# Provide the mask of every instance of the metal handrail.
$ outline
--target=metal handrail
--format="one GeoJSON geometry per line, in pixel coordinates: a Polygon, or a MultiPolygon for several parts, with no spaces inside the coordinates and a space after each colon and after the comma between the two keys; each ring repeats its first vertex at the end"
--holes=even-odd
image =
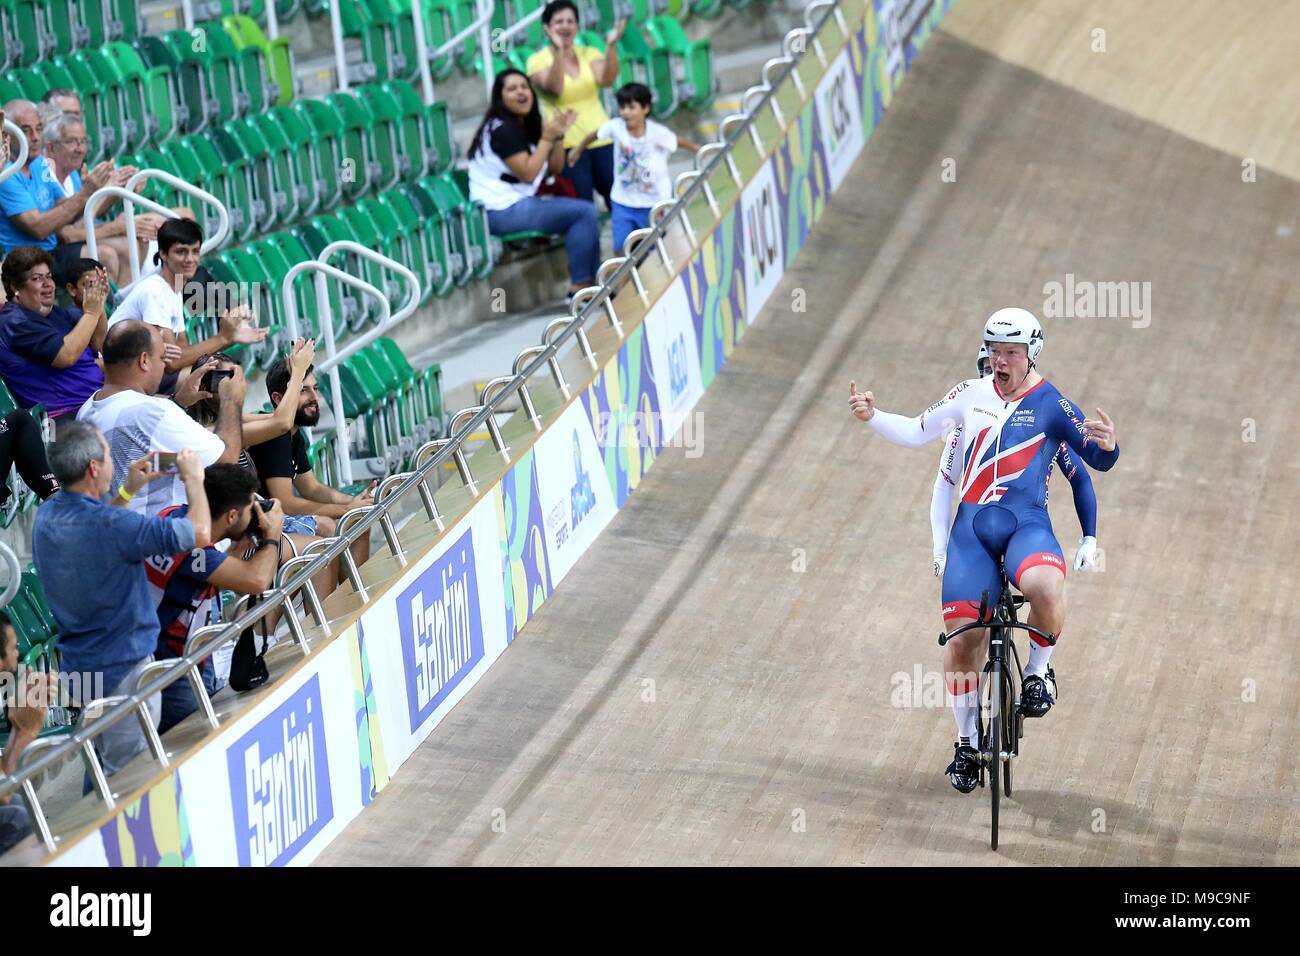
{"type": "Polygon", "coordinates": [[[4,130],[15,136],[19,144],[19,153],[17,159],[10,158],[11,162],[0,172],[0,184],[25,168],[29,154],[29,142],[19,126],[7,117],[4,122],[4,130]]]}
{"type": "Polygon", "coordinates": [[[220,247],[227,239],[230,229],[229,212],[218,198],[164,170],[151,168],[139,171],[130,178],[124,186],[105,186],[93,193],[86,203],[82,218],[88,258],[97,259],[97,242],[94,227],[96,213],[108,199],[123,199],[126,219],[126,234],[132,281],[122,291],[128,290],[140,277],[140,261],[135,225],[135,206],[139,205],[166,218],[180,218],[178,214],[157,202],[139,194],[137,190],[140,184],[151,179],[156,179],[214,208],[217,212],[218,226],[216,231],[203,239],[200,248],[200,256],[220,247]]]}
{"type": "Polygon", "coordinates": [[[421,291],[418,277],[403,264],[351,240],[338,240],[327,245],[315,259],[298,263],[289,270],[282,283],[281,291],[291,340],[302,337],[294,284],[299,275],[309,271],[315,272],[315,292],[319,318],[318,327],[324,339],[324,357],[316,366],[316,373],[330,375],[331,403],[335,419],[335,453],[338,473],[345,483],[352,483],[350,444],[338,366],[344,361],[414,313],[419,304],[421,291]],[[374,328],[363,335],[353,339],[340,351],[336,345],[333,316],[325,281],[327,276],[373,296],[379,303],[380,317],[374,328]],[[388,297],[375,286],[328,263],[328,259],[340,251],[372,260],[402,276],[408,283],[408,297],[396,313],[392,312],[388,297]]]}
{"type": "MultiPolygon", "coordinates": [[[[466,411],[474,411],[458,430],[438,442],[438,447],[383,501],[372,506],[353,509],[338,520],[336,541],[313,558],[284,587],[268,591],[263,601],[227,624],[225,634],[231,639],[269,613],[283,609],[293,631],[296,615],[289,598],[305,581],[326,567],[364,535],[368,535],[413,489],[427,488],[426,482],[450,459],[464,465],[463,444],[489,420],[508,396],[526,386],[527,381],[547,366],[561,383],[557,354],[612,298],[615,291],[634,274],[635,262],[628,256],[589,299],[575,322],[555,335],[550,343],[527,350],[516,359],[511,381],[491,403],[464,410],[453,419],[459,425],[466,411]],[[521,369],[520,364],[530,353],[532,357],[521,369]]],[[[156,677],[111,708],[90,727],[78,727],[59,748],[53,748],[13,774],[0,779],[0,796],[21,788],[29,808],[40,808],[30,780],[61,760],[66,751],[81,747],[89,765],[98,770],[98,760],[91,748],[91,740],[101,732],[134,714],[140,702],[182,677],[180,666],[156,677]]],[[[654,239],[662,238],[675,216],[683,216],[689,204],[705,190],[703,180],[716,171],[722,156],[716,156],[706,169],[685,175],[696,177],[669,212],[654,227],[654,239]]],[[[792,61],[766,92],[758,108],[771,104],[775,91],[795,67],[792,61]]],[[[185,666],[200,661],[209,651],[188,648],[181,660],[185,666]]],[[[51,853],[57,848],[52,837],[42,840],[51,853]]],[[[115,805],[105,786],[100,790],[110,807],[115,805]]],[[[739,135],[733,134],[727,141],[732,147],[739,135]]],[[[569,389],[560,387],[567,400],[569,389]]]]}
{"type": "Polygon", "coordinates": [[[4,592],[0,596],[0,608],[8,606],[17,594],[21,586],[21,565],[13,549],[6,543],[0,541],[0,563],[8,567],[10,574],[4,592]]]}

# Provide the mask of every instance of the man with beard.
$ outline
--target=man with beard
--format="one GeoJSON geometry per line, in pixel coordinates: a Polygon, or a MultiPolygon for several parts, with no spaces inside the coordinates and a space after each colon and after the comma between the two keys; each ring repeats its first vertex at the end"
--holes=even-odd
{"type": "MultiPolygon", "coordinates": [[[[320,482],[314,475],[303,428],[317,425],[320,415],[320,395],[313,366],[309,366],[297,395],[286,394],[293,374],[290,359],[281,356],[269,369],[266,376],[266,386],[273,406],[278,409],[283,402],[295,402],[297,409],[292,430],[286,434],[248,449],[262,483],[262,496],[280,501],[286,515],[313,515],[337,519],[353,508],[373,505],[374,483],[355,497],[350,497],[320,482]]],[[[368,537],[356,542],[351,552],[359,565],[369,558],[368,537]]]]}
{"type": "MultiPolygon", "coordinates": [[[[268,506],[253,502],[258,480],[245,468],[237,464],[214,464],[205,470],[203,483],[211,515],[211,543],[205,548],[145,560],[146,575],[157,606],[159,629],[155,660],[173,659],[183,656],[188,635],[202,627],[221,622],[221,612],[218,590],[229,590],[241,594],[259,594],[270,588],[280,561],[280,538],[285,516],[277,501],[268,506]]],[[[182,679],[168,686],[163,692],[159,733],[164,732],[198,709],[188,681],[182,679]]],[[[211,657],[201,664],[200,673],[209,695],[224,685],[224,676],[217,673],[211,657]]],[[[188,512],[186,504],[165,508],[158,517],[184,517],[188,512]]]]}

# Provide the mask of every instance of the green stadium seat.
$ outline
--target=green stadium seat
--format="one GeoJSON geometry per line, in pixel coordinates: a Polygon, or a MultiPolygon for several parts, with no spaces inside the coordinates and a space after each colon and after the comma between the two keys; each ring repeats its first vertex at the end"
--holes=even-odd
{"type": "Polygon", "coordinates": [[[680,23],[671,17],[656,17],[647,21],[645,26],[655,48],[665,50],[670,54],[677,96],[680,102],[688,108],[697,111],[707,109],[712,103],[714,96],[714,78],[711,47],[707,39],[692,41],[688,39],[680,23]]]}
{"type": "Polygon", "coordinates": [[[386,207],[397,220],[400,238],[401,261],[416,274],[420,281],[420,303],[427,302],[442,281],[445,264],[431,257],[431,249],[425,238],[426,224],[419,210],[403,190],[394,190],[380,195],[374,200],[386,207]]]}
{"type": "Polygon", "coordinates": [[[217,104],[216,114],[209,117],[211,123],[223,123],[252,112],[259,113],[267,109],[267,86],[263,83],[259,49],[253,48],[241,49],[219,23],[197,24],[192,32],[174,31],[164,34],[163,40],[170,45],[197,46],[206,55],[205,68],[208,79],[208,86],[217,104]]]}
{"type": "Polygon", "coordinates": [[[277,160],[284,160],[283,154],[274,151],[257,125],[246,117],[242,120],[232,121],[211,132],[210,137],[217,143],[219,152],[225,157],[227,149],[236,148],[246,161],[249,170],[254,209],[258,219],[257,232],[262,233],[270,232],[280,220],[280,214],[288,205],[288,195],[278,186],[277,179],[287,185],[292,181],[287,166],[281,167],[277,160]]]}
{"type": "Polygon", "coordinates": [[[338,92],[324,97],[324,104],[335,111],[341,128],[342,161],[340,183],[346,201],[351,202],[372,191],[381,172],[380,164],[372,158],[368,136],[370,127],[368,112],[354,96],[346,92],[338,92]]]}
{"type": "MultiPolygon", "coordinates": [[[[414,181],[427,171],[429,157],[424,149],[419,116],[405,113],[400,98],[389,85],[379,86],[369,84],[354,88],[351,92],[361,102],[372,118],[370,131],[371,153],[379,161],[382,171],[378,188],[382,190],[390,188],[399,181],[414,181]]],[[[397,81],[406,87],[419,100],[413,89],[402,81],[397,81]]]]}
{"type": "MultiPolygon", "coordinates": [[[[351,89],[347,94],[338,93],[327,97],[327,101],[335,102],[350,128],[353,116],[360,120],[360,129],[365,141],[365,153],[371,176],[368,192],[372,193],[392,188],[403,178],[404,169],[399,125],[400,113],[397,103],[372,84],[351,89]]],[[[419,142],[414,143],[418,159],[419,142]]]]}
{"type": "Polygon", "coordinates": [[[418,66],[413,25],[411,19],[409,4],[398,6],[390,0],[355,0],[340,6],[344,36],[359,40],[365,62],[369,69],[359,76],[363,80],[412,79],[418,75],[418,66]]]}
{"type": "Polygon", "coordinates": [[[166,36],[145,36],[136,41],[136,48],[147,65],[154,68],[165,67],[169,72],[169,84],[172,104],[171,109],[176,121],[177,131],[180,135],[201,132],[207,127],[209,119],[220,111],[214,92],[209,89],[208,54],[196,48],[192,35],[184,31],[171,31],[181,36],[169,44],[166,36]]]}
{"type": "MultiPolygon", "coordinates": [[[[335,215],[327,214],[314,217],[308,227],[300,227],[293,230],[301,239],[313,258],[317,258],[327,245],[337,241],[359,241],[350,224],[335,215]]],[[[348,329],[364,327],[377,313],[377,307],[371,297],[347,286],[341,292],[343,299],[343,309],[335,311],[335,341],[341,343],[348,329]]],[[[347,253],[331,257],[331,263],[342,270],[374,284],[367,261],[347,253]]]]}
{"type": "MultiPolygon", "coordinates": [[[[304,243],[299,230],[282,230],[266,237],[261,243],[274,251],[274,255],[264,255],[263,259],[278,269],[268,277],[274,287],[277,298],[282,301],[284,278],[290,268],[316,257],[304,243]]],[[[319,344],[323,341],[319,320],[322,311],[318,307],[313,273],[308,272],[300,275],[295,282],[294,295],[298,308],[300,330],[302,334],[316,339],[319,344]]],[[[335,331],[340,334],[346,332],[346,321],[342,319],[344,309],[341,291],[338,283],[330,281],[327,286],[332,314],[336,320],[335,331]]],[[[289,333],[287,312],[284,316],[285,339],[281,347],[287,347],[289,333]]]]}
{"type": "MultiPolygon", "coordinates": [[[[654,115],[659,118],[670,117],[680,106],[677,86],[674,80],[673,67],[669,50],[652,47],[635,24],[629,24],[618,44],[620,71],[618,81],[619,85],[634,81],[642,83],[651,89],[654,99],[654,115]]],[[[605,44],[603,36],[586,32],[579,36],[578,42],[603,50],[605,44]]]]}
{"type": "Polygon", "coordinates": [[[215,180],[220,184],[224,202],[231,214],[231,226],[234,239],[239,242],[249,241],[265,227],[270,215],[257,191],[252,160],[245,152],[242,143],[224,127],[220,127],[200,136],[188,138],[198,150],[206,165],[212,162],[212,154],[216,157],[215,180]],[[234,210],[240,211],[238,228],[235,223],[234,210]],[[207,143],[208,149],[204,150],[200,143],[207,143]]]}
{"type": "Polygon", "coordinates": [[[135,133],[124,140],[124,150],[133,151],[151,143],[157,146],[173,137],[176,131],[176,121],[171,109],[173,100],[169,70],[166,66],[150,68],[145,64],[138,51],[127,43],[120,41],[106,44],[99,52],[109,62],[117,79],[123,102],[123,113],[130,118],[132,124],[127,131],[135,133]]]}
{"type": "Polygon", "coordinates": [[[64,10],[73,24],[73,29],[76,39],[75,48],[96,48],[109,41],[109,30],[106,6],[101,2],[81,0],[63,0],[64,10]]]}
{"type": "MultiPolygon", "coordinates": [[[[337,219],[345,225],[352,240],[368,248],[384,253],[384,237],[378,225],[374,221],[365,207],[359,203],[352,206],[345,206],[336,212],[337,219]]],[[[387,270],[371,259],[359,257],[348,257],[346,271],[363,279],[386,295],[391,301],[393,297],[388,291],[388,283],[392,281],[387,270]]],[[[365,309],[355,317],[351,324],[353,330],[358,331],[379,319],[379,309],[372,297],[367,297],[365,309]]]]}
{"type": "Polygon", "coordinates": [[[144,144],[138,124],[132,119],[128,128],[128,118],[124,112],[124,95],[113,67],[98,51],[80,50],[64,59],[64,63],[82,100],[83,114],[89,119],[90,113],[94,113],[96,130],[93,136],[97,149],[96,161],[124,151],[131,151],[130,143],[144,144]]]}
{"type": "Polygon", "coordinates": [[[54,53],[57,46],[57,38],[51,34],[43,8],[44,4],[38,0],[0,0],[0,25],[3,29],[3,41],[8,52],[7,63],[12,66],[25,67],[34,64],[54,53]]]}
{"type": "Polygon", "coordinates": [[[399,191],[408,199],[420,218],[422,226],[421,235],[425,248],[425,260],[432,265],[429,272],[432,293],[440,297],[449,294],[456,286],[456,271],[448,258],[451,247],[449,237],[449,224],[442,217],[442,212],[432,191],[422,182],[402,186],[399,191]]]}
{"type": "MultiPolygon", "coordinates": [[[[410,17],[411,2],[419,2],[425,29],[427,51],[431,54],[455,35],[458,31],[455,9],[460,0],[392,0],[394,10],[401,16],[410,17]]],[[[449,77],[456,68],[456,61],[449,53],[430,60],[431,75],[435,81],[442,81],[449,77]]]]}
{"type": "Polygon", "coordinates": [[[322,100],[298,100],[290,108],[303,122],[311,138],[321,210],[329,210],[337,206],[344,198],[344,188],[342,171],[344,155],[344,132],[342,119],[336,110],[322,100]]]}
{"type": "Polygon", "coordinates": [[[464,241],[467,245],[466,258],[470,278],[486,279],[495,264],[494,248],[487,222],[486,212],[482,204],[469,198],[467,169],[456,169],[437,179],[435,188],[439,190],[443,209],[454,209],[453,219],[458,218],[464,241]]]}
{"type": "Polygon", "coordinates": [[[220,23],[239,49],[255,49],[260,54],[258,59],[261,82],[265,95],[261,109],[277,105],[286,105],[294,99],[295,91],[294,66],[292,52],[288,38],[283,36],[269,41],[252,18],[240,15],[223,17],[220,23]]]}
{"type": "Polygon", "coordinates": [[[141,17],[139,11],[139,0],[103,0],[107,11],[107,27],[108,39],[132,42],[143,33],[141,17]]]}
{"type": "Polygon", "coordinates": [[[324,184],[318,179],[315,153],[310,131],[300,115],[290,107],[277,107],[270,111],[251,118],[260,127],[269,142],[279,143],[282,139],[290,152],[290,166],[292,197],[290,207],[293,211],[292,221],[303,219],[315,213],[320,206],[323,199],[324,184]],[[278,130],[278,136],[266,129],[273,124],[278,130]]]}

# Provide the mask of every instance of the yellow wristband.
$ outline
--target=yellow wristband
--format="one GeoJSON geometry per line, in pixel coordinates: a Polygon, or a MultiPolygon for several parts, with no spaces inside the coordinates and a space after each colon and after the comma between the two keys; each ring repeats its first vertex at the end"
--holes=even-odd
{"type": "Polygon", "coordinates": [[[119,488],[118,495],[123,501],[128,503],[133,499],[134,494],[128,491],[125,485],[124,485],[119,488]]]}

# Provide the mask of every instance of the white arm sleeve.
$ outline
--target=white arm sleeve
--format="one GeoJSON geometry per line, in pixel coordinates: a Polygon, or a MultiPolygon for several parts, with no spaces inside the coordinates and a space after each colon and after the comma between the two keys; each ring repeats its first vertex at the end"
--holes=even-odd
{"type": "Polygon", "coordinates": [[[942,399],[929,407],[919,416],[909,417],[877,409],[868,424],[877,432],[892,443],[908,447],[918,447],[943,436],[946,432],[963,424],[963,414],[968,395],[965,389],[974,382],[969,381],[958,384],[942,399]]]}
{"type": "Polygon", "coordinates": [[[952,486],[941,470],[935,480],[930,511],[930,515],[933,543],[933,554],[937,557],[945,555],[950,532],[952,517],[951,499],[952,486]]]}

